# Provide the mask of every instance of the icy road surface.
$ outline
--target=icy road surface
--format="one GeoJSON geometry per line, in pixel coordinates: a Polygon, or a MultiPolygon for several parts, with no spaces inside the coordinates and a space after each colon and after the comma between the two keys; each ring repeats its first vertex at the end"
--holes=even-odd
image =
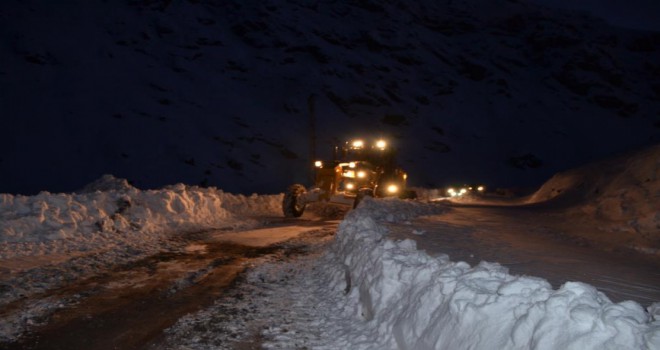
{"type": "Polygon", "coordinates": [[[532,208],[477,205],[454,205],[448,213],[418,218],[409,223],[388,224],[391,239],[414,239],[419,250],[424,250],[430,255],[448,254],[452,261],[464,261],[475,267],[480,261],[496,262],[508,268],[511,274],[535,276],[545,278],[556,288],[568,281],[577,281],[591,284],[603,292],[614,302],[633,300],[645,306],[660,300],[660,263],[634,251],[605,251],[594,247],[574,234],[576,230],[594,230],[594,227],[580,226],[547,212],[532,208]]]}
{"type": "Polygon", "coordinates": [[[15,342],[0,342],[1,349],[143,349],[148,346],[158,349],[162,347],[162,331],[176,322],[180,317],[210,306],[236,283],[246,268],[253,268],[267,261],[284,262],[295,256],[305,255],[312,245],[331,240],[339,220],[261,218],[267,222],[265,227],[250,230],[234,231],[221,230],[202,232],[181,237],[181,244],[175,249],[166,250],[141,260],[126,264],[108,272],[47,293],[11,303],[0,312],[0,320],[7,322],[20,318],[41,303],[57,303],[56,311],[45,313],[29,326],[30,331],[15,342]]]}

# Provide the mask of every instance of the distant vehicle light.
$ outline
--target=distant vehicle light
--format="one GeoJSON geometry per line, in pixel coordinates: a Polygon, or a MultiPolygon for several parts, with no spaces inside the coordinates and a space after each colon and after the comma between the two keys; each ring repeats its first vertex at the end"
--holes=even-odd
{"type": "Polygon", "coordinates": [[[397,185],[392,184],[387,187],[387,192],[392,194],[398,192],[399,189],[397,185]]]}
{"type": "Polygon", "coordinates": [[[352,183],[347,183],[345,187],[348,190],[353,190],[355,187],[356,186],[352,183]]]}
{"type": "Polygon", "coordinates": [[[354,168],[356,167],[356,163],[354,162],[350,162],[349,164],[349,168],[354,168]]]}
{"type": "Polygon", "coordinates": [[[354,140],[352,143],[352,148],[359,149],[364,147],[364,141],[360,140],[354,140]]]}
{"type": "MultiPolygon", "coordinates": [[[[447,195],[451,197],[460,197],[466,195],[470,192],[474,190],[476,188],[465,186],[467,187],[462,187],[457,189],[451,187],[447,189],[447,195]]],[[[477,190],[479,190],[478,187],[477,190]]]]}
{"type": "Polygon", "coordinates": [[[485,188],[484,186],[478,186],[477,189],[477,191],[482,192],[486,189],[485,188]]]}
{"type": "Polygon", "coordinates": [[[358,171],[357,173],[357,177],[360,178],[365,178],[366,176],[366,172],[364,171],[358,171]]]}
{"type": "Polygon", "coordinates": [[[344,177],[351,178],[355,178],[355,171],[353,170],[347,170],[343,172],[342,176],[344,177]]]}
{"type": "Polygon", "coordinates": [[[386,141],[382,140],[378,140],[376,143],[376,147],[381,150],[384,150],[387,146],[387,145],[386,141]]]}
{"type": "Polygon", "coordinates": [[[321,168],[322,168],[323,164],[323,162],[321,161],[315,161],[314,165],[316,166],[314,167],[321,168]]]}

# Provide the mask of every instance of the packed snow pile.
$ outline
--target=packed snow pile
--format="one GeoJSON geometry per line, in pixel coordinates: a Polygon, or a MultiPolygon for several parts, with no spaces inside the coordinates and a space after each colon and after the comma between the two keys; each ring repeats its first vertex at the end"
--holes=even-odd
{"type": "MultiPolygon", "coordinates": [[[[0,306],[63,286],[79,279],[99,274],[115,266],[137,260],[155,253],[180,249],[186,233],[221,228],[248,228],[260,224],[258,217],[280,215],[282,195],[233,195],[214,188],[191,187],[179,184],[155,190],[140,190],[129,185],[127,181],[107,175],[87,186],[78,193],[40,193],[34,196],[0,194],[0,272],[3,278],[0,282],[0,306]]],[[[66,306],[74,301],[44,299],[7,315],[0,324],[0,342],[15,339],[35,320],[43,318],[55,310],[66,306]]]]}
{"type": "Polygon", "coordinates": [[[464,262],[453,262],[446,256],[432,257],[416,249],[416,243],[410,240],[394,241],[387,238],[387,229],[378,222],[384,219],[407,220],[416,212],[416,204],[397,201],[365,201],[358,209],[350,212],[340,226],[334,247],[334,256],[345,265],[335,270],[333,291],[345,290],[347,295],[339,309],[343,309],[355,320],[351,325],[337,327],[329,337],[336,344],[350,344],[353,349],[589,349],[660,349],[660,320],[655,303],[647,310],[635,302],[612,303],[605,295],[589,285],[578,282],[568,282],[555,291],[548,282],[540,278],[510,275],[505,267],[494,263],[483,262],[476,266],[471,266],[464,262]],[[408,213],[398,218],[395,213],[408,213]]]}
{"type": "Polygon", "coordinates": [[[548,181],[529,199],[530,204],[545,202],[544,205],[561,208],[576,207],[583,213],[595,219],[619,224],[619,229],[643,234],[660,243],[660,144],[641,151],[594,163],[575,169],[557,174],[548,181]]]}
{"type": "Polygon", "coordinates": [[[282,195],[243,196],[225,193],[218,189],[193,187],[179,184],[156,190],[143,191],[127,185],[126,181],[107,176],[87,187],[82,193],[67,193],[52,194],[45,191],[33,197],[0,193],[0,258],[48,253],[48,247],[58,246],[57,241],[65,240],[69,250],[78,248],[87,250],[91,246],[114,245],[120,237],[133,236],[133,240],[148,240],[149,236],[216,228],[233,227],[249,223],[241,216],[258,215],[279,215],[282,195]],[[106,191],[92,191],[96,187],[106,191]]]}
{"type": "Polygon", "coordinates": [[[103,192],[112,191],[124,192],[135,189],[126,179],[117,178],[110,174],[104,174],[103,176],[96,180],[88,184],[78,191],[76,192],[85,193],[90,193],[99,191],[103,192]]]}

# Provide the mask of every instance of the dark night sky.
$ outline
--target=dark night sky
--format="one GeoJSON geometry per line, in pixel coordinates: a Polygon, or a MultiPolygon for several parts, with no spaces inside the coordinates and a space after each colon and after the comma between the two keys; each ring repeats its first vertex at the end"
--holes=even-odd
{"type": "Polygon", "coordinates": [[[582,10],[590,13],[595,16],[602,18],[614,25],[630,28],[637,29],[660,31],[660,1],[656,0],[531,0],[529,1],[549,6],[570,9],[582,10]]]}
{"type": "Polygon", "coordinates": [[[209,185],[240,193],[274,193],[294,182],[307,181],[309,165],[308,125],[309,96],[314,95],[319,135],[316,154],[329,156],[333,144],[371,131],[399,142],[400,160],[416,186],[435,187],[457,182],[482,182],[499,186],[537,186],[555,173],[610,155],[658,142],[660,126],[660,71],[656,35],[608,26],[597,18],[623,28],[660,30],[660,0],[520,0],[405,1],[376,5],[378,12],[360,2],[327,1],[317,8],[307,1],[271,2],[264,10],[261,0],[225,2],[157,1],[68,0],[61,4],[46,0],[25,2],[16,0],[0,9],[0,133],[0,193],[35,194],[42,190],[71,192],[106,173],[129,179],[139,188],[154,188],[178,182],[209,185]],[[588,11],[598,20],[570,14],[571,10],[588,11]],[[551,7],[544,12],[532,3],[551,7]],[[158,3],[169,4],[167,10],[158,9],[158,3]],[[574,33],[570,28],[584,28],[585,32],[574,33]],[[494,22],[498,28],[483,27],[494,22]]]}

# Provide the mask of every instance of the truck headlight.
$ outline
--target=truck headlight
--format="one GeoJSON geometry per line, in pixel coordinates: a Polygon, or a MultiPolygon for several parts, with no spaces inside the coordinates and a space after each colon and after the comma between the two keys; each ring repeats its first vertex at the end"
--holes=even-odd
{"type": "Polygon", "coordinates": [[[355,187],[356,186],[352,183],[347,183],[345,186],[346,189],[349,190],[353,190],[355,187]]]}
{"type": "Polygon", "coordinates": [[[391,194],[398,192],[399,189],[397,185],[392,184],[387,186],[387,192],[391,194]]]}
{"type": "Polygon", "coordinates": [[[349,178],[355,178],[355,171],[353,170],[347,170],[343,172],[342,176],[349,178]]]}
{"type": "Polygon", "coordinates": [[[382,140],[378,140],[375,145],[378,149],[383,150],[387,147],[387,145],[386,141],[382,140]]]}
{"type": "Polygon", "coordinates": [[[353,149],[359,149],[363,148],[364,144],[364,141],[360,140],[354,140],[351,145],[353,149]]]}
{"type": "Polygon", "coordinates": [[[357,177],[363,179],[361,178],[365,178],[367,174],[366,173],[365,171],[358,171],[357,173],[357,177]]]}

